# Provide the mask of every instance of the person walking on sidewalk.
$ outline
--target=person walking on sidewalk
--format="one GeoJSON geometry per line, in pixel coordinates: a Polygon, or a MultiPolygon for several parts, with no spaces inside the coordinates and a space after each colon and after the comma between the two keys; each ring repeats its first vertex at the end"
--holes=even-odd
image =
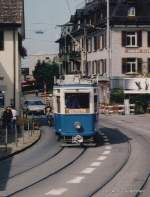
{"type": "Polygon", "coordinates": [[[13,131],[15,131],[16,125],[16,121],[18,114],[18,113],[14,106],[11,106],[12,118],[12,125],[13,131]]]}
{"type": "Polygon", "coordinates": [[[12,112],[10,107],[7,107],[4,111],[2,116],[3,126],[3,127],[8,129],[9,130],[13,129],[12,128],[12,119],[13,117],[12,112]]]}

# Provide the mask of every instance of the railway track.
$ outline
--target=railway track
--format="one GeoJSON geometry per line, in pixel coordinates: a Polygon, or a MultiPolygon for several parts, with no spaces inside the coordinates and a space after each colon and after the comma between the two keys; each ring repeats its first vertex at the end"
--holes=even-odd
{"type": "MultiPolygon", "coordinates": [[[[44,180],[54,175],[55,175],[68,167],[78,160],[84,154],[86,150],[86,148],[82,148],[84,149],[79,149],[81,150],[76,152],[79,152],[73,155],[72,153],[72,158],[69,160],[68,158],[68,162],[63,162],[65,163],[61,165],[56,169],[50,170],[49,173],[45,173],[47,174],[34,181],[27,184],[28,185],[23,186],[18,189],[14,191],[9,191],[9,188],[4,192],[0,192],[0,196],[3,197],[3,196],[7,197],[14,196],[20,192],[21,192],[44,180]]],[[[12,179],[16,179],[16,182],[18,177],[23,176],[24,180],[25,179],[24,175],[30,171],[34,171],[33,170],[42,166],[43,166],[44,169],[45,162],[46,162],[47,167],[49,164],[49,169],[51,169],[51,160],[53,163],[57,162],[58,164],[59,158],[56,158],[61,154],[60,158],[62,156],[67,149],[66,148],[62,148],[60,152],[55,155],[54,155],[47,161],[45,161],[38,166],[34,167],[33,168],[12,178],[12,179]],[[56,161],[54,162],[53,160],[54,160],[56,161]]],[[[12,186],[10,182],[11,187],[10,188],[12,188],[13,184],[12,186]]],[[[36,176],[36,174],[33,175],[36,176]]]]}
{"type": "MultiPolygon", "coordinates": [[[[45,163],[57,156],[58,154],[62,152],[64,148],[62,146],[58,151],[45,160],[41,162],[39,162],[39,163],[35,165],[20,172],[16,173],[13,175],[9,177],[8,176],[9,180],[10,180],[18,176],[23,175],[23,174],[28,172],[35,168],[36,168],[45,163]]],[[[0,186],[5,180],[6,182],[5,178],[2,178],[0,181],[0,186]]]]}
{"type": "Polygon", "coordinates": [[[120,165],[116,171],[114,171],[112,175],[101,185],[94,190],[93,189],[93,193],[92,191],[88,196],[89,197],[91,197],[95,195],[99,192],[109,183],[118,175],[128,162],[131,155],[131,152],[132,150],[130,141],[128,141],[128,153],[125,159],[121,165],[120,165]]]}
{"type": "MultiPolygon", "coordinates": [[[[119,170],[116,170],[110,178],[109,176],[109,179],[102,184],[104,185],[101,185],[94,190],[93,192],[88,195],[88,197],[97,196],[99,196],[96,194],[100,194],[101,190],[114,179],[116,179],[114,178],[118,176],[117,175],[121,172],[128,162],[129,161],[132,150],[132,146],[130,142],[130,141],[128,142],[129,146],[128,155],[124,162],[118,169],[119,170]]],[[[143,177],[143,181],[137,189],[133,189],[131,192],[133,197],[138,197],[142,196],[145,189],[149,180],[150,180],[150,171],[146,173],[148,174],[147,175],[143,177]]],[[[150,140],[146,137],[145,136],[138,133],[138,131],[136,131],[132,128],[130,128],[130,132],[131,131],[133,136],[139,137],[141,140],[145,141],[145,144],[150,145],[150,140]]],[[[108,122],[108,124],[112,125],[118,128],[118,127],[127,130],[127,127],[122,125],[117,125],[113,123],[108,122]]],[[[126,132],[125,133],[126,135],[126,132]]]]}
{"type": "MultiPolygon", "coordinates": [[[[150,170],[148,174],[145,178],[145,180],[141,186],[137,191],[137,192],[134,197],[140,197],[142,194],[147,185],[148,182],[150,178],[150,170]]],[[[145,140],[148,144],[150,144],[150,140],[149,140],[145,137],[142,135],[138,135],[145,140]]]]}

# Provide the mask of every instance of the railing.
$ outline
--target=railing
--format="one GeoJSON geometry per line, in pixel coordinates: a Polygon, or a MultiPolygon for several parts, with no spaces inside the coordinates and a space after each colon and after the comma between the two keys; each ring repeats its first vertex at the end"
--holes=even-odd
{"type": "MultiPolygon", "coordinates": [[[[118,114],[125,115],[125,105],[123,104],[121,105],[100,105],[100,113],[105,114],[118,114]]],[[[135,114],[135,104],[130,104],[129,109],[130,114],[135,114]]]]}
{"type": "Polygon", "coordinates": [[[35,140],[36,136],[40,134],[39,127],[38,123],[33,119],[31,118],[18,117],[16,121],[17,122],[13,124],[12,122],[8,125],[4,125],[1,119],[0,120],[0,151],[4,150],[4,148],[6,152],[10,151],[9,149],[12,147],[16,149],[17,150],[21,145],[21,147],[25,147],[28,143],[33,143],[31,142],[35,140]]]}

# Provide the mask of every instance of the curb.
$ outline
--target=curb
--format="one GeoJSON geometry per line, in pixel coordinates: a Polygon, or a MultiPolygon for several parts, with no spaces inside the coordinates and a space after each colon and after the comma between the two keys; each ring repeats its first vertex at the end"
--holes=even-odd
{"type": "Polygon", "coordinates": [[[41,138],[41,131],[40,129],[40,134],[38,138],[36,138],[38,139],[34,141],[34,142],[27,146],[22,149],[19,150],[9,154],[9,155],[4,156],[0,158],[0,162],[12,157],[28,149],[37,143],[41,138]]]}

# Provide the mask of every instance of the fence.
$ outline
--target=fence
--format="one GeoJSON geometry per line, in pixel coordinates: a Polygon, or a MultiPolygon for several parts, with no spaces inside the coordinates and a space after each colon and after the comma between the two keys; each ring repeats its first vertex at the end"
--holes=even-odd
{"type": "Polygon", "coordinates": [[[14,125],[12,124],[9,126],[3,126],[2,120],[0,118],[0,147],[5,149],[7,152],[8,145],[11,144],[12,144],[17,147],[19,142],[20,145],[20,143],[24,144],[28,142],[26,141],[31,138],[35,133],[38,129],[39,132],[39,124],[38,126],[34,119],[30,118],[31,119],[27,118],[19,117],[14,125]]]}
{"type": "MultiPolygon", "coordinates": [[[[105,114],[120,114],[124,115],[125,113],[125,105],[121,104],[123,105],[100,105],[100,113],[105,114]]],[[[129,108],[130,114],[134,114],[135,112],[135,104],[129,104],[129,108]]]]}

